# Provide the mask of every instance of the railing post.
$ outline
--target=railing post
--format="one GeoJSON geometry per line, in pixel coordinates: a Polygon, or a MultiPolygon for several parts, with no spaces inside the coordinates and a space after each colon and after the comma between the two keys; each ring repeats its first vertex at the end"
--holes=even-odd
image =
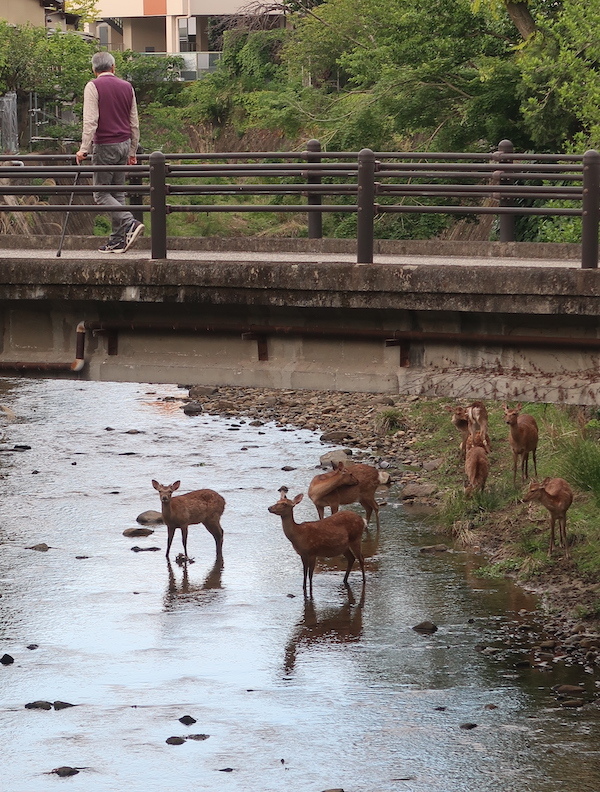
{"type": "Polygon", "coordinates": [[[587,150],[583,156],[583,191],[582,214],[582,268],[598,268],[598,251],[599,245],[598,241],[600,198],[600,153],[595,150],[587,150]]]}
{"type": "MultiPolygon", "coordinates": [[[[143,209],[134,209],[133,207],[143,206],[143,198],[141,194],[135,193],[130,195],[129,200],[132,215],[138,222],[143,222],[143,209]]],[[[138,186],[142,184],[142,176],[136,173],[129,174],[128,180],[130,185],[138,186]]],[[[136,152],[137,155],[143,154],[143,148],[138,145],[136,152]]]]}
{"type": "Polygon", "coordinates": [[[149,158],[150,203],[151,219],[151,259],[163,259],[167,257],[167,239],[166,216],[167,211],[166,198],[166,161],[163,152],[153,152],[149,158]]]}
{"type": "MultiPolygon", "coordinates": [[[[322,212],[308,212],[308,239],[322,239],[322,212]]],[[[308,163],[315,162],[321,162],[321,145],[319,141],[315,139],[310,139],[307,144],[306,159],[308,163]]],[[[321,205],[322,201],[322,195],[308,191],[307,200],[308,205],[321,205]]],[[[321,184],[321,175],[308,172],[307,184],[321,184]]]]}
{"type": "MultiPolygon", "coordinates": [[[[500,242],[513,242],[515,239],[515,216],[512,214],[500,214],[499,221],[499,232],[500,242]]],[[[498,144],[498,152],[501,154],[512,154],[514,151],[513,143],[509,140],[505,139],[498,144]]],[[[499,206],[508,206],[512,205],[512,199],[500,197],[499,206]]],[[[500,184],[508,184],[512,183],[511,178],[500,178],[500,184]]],[[[504,162],[512,162],[512,160],[507,160],[503,158],[500,162],[500,166],[504,162]]]]}
{"type": "Polygon", "coordinates": [[[373,264],[374,227],[375,178],[375,155],[371,149],[365,148],[360,151],[358,155],[357,238],[357,264],[373,264]]]}

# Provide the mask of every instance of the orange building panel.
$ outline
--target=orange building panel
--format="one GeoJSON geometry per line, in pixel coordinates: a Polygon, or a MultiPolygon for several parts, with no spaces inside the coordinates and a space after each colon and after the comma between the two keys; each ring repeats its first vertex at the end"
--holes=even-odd
{"type": "Polygon", "coordinates": [[[166,7],[166,0],[143,0],[143,12],[145,16],[155,15],[159,16],[163,16],[167,14],[166,7]]]}

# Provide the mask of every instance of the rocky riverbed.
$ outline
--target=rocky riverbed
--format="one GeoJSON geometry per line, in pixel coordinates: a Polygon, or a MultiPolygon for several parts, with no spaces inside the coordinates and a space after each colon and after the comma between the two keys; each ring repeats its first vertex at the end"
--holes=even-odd
{"type": "Polygon", "coordinates": [[[413,447],[417,439],[416,433],[407,427],[388,435],[378,427],[381,413],[395,407],[400,413],[419,397],[398,398],[379,394],[276,390],[248,388],[192,386],[189,390],[188,401],[183,408],[190,415],[204,413],[241,418],[257,428],[270,421],[281,427],[291,426],[321,433],[321,440],[345,451],[351,460],[365,462],[388,471],[394,483],[400,485],[400,497],[406,500],[431,505],[438,501],[439,487],[427,478],[427,473],[437,469],[444,459],[421,459],[413,447]]]}
{"type": "MultiPolygon", "coordinates": [[[[390,474],[395,494],[407,504],[415,504],[433,509],[440,504],[444,490],[434,474],[444,462],[447,449],[440,449],[440,457],[423,458],[415,448],[417,433],[407,425],[391,434],[386,432],[382,417],[393,408],[403,416],[420,397],[361,393],[346,393],[264,389],[237,387],[181,386],[188,391],[187,397],[182,395],[184,411],[191,416],[203,413],[231,417],[258,427],[266,423],[274,423],[283,428],[291,426],[321,433],[321,440],[328,445],[321,459],[328,459],[328,452],[345,450],[350,460],[365,462],[385,470],[390,474]]],[[[543,670],[556,662],[577,663],[591,673],[600,666],[600,626],[596,620],[580,620],[575,615],[578,609],[588,609],[600,594],[598,585],[574,579],[571,574],[557,572],[550,578],[538,579],[534,585],[524,585],[540,597],[540,620],[511,635],[506,634],[503,649],[497,652],[499,657],[517,643],[528,656],[523,661],[543,670]],[[522,648],[524,637],[529,649],[522,648]]],[[[498,537],[478,533],[477,542],[483,553],[492,554],[497,547],[498,537]]],[[[423,552],[443,552],[449,545],[442,544],[424,548],[423,552]]],[[[493,646],[489,654],[496,653],[493,646]]]]}

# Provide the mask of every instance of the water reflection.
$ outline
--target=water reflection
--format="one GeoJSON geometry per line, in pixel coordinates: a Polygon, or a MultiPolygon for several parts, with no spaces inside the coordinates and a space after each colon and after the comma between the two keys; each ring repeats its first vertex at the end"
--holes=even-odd
{"type": "MultiPolygon", "coordinates": [[[[79,786],[87,792],[169,790],[185,786],[197,792],[290,792],[342,788],[358,792],[491,792],[566,792],[600,789],[596,732],[600,718],[596,703],[571,712],[560,706],[552,687],[585,676],[590,699],[597,693],[597,673],[572,678],[561,664],[551,664],[545,673],[515,664],[521,655],[506,655],[499,624],[513,634],[531,610],[531,600],[506,580],[483,581],[475,575],[476,559],[458,551],[428,557],[419,548],[437,541],[419,519],[410,519],[392,491],[381,514],[381,531],[364,534],[367,580],[364,595],[355,572],[345,590],[335,561],[320,564],[314,600],[302,601],[300,560],[266,509],[286,464],[286,482],[294,492],[305,491],[323,447],[318,435],[269,425],[258,428],[206,415],[191,419],[183,415],[176,386],[24,381],[12,383],[2,396],[19,418],[7,427],[7,445],[29,445],[32,450],[0,456],[0,491],[6,520],[0,524],[0,653],[16,657],[0,674],[0,738],[3,748],[1,792],[53,792],[57,782],[47,771],[64,764],[82,767],[79,786]],[[195,565],[166,564],[163,553],[133,552],[123,532],[141,511],[156,507],[151,478],[216,489],[226,498],[224,564],[214,563],[214,540],[201,526],[194,530],[195,565]],[[195,731],[212,735],[206,741],[167,746],[166,737],[186,733],[178,718],[189,713],[199,721],[195,731]],[[79,705],[60,712],[27,711],[23,704],[37,699],[66,701],[79,705]],[[426,618],[440,625],[435,636],[419,636],[411,627],[426,618]],[[501,657],[484,655],[478,644],[503,647],[501,657]],[[51,546],[46,554],[25,549],[41,541],[51,546]],[[466,722],[479,724],[471,732],[459,729],[466,722]]],[[[148,544],[164,543],[166,532],[161,527],[148,544]]],[[[307,503],[301,519],[315,519],[314,505],[307,503]]]]}
{"type": "Polygon", "coordinates": [[[166,611],[172,610],[182,604],[202,605],[213,601],[218,590],[222,589],[223,557],[217,557],[213,566],[200,584],[190,583],[189,570],[190,565],[186,560],[177,565],[181,568],[181,577],[178,583],[175,571],[171,562],[167,559],[168,585],[164,599],[164,607],[166,611]]]}
{"type": "Polygon", "coordinates": [[[305,598],[302,617],[295,627],[292,634],[285,647],[284,658],[284,673],[289,676],[294,670],[298,655],[304,649],[314,644],[325,643],[344,643],[355,642],[361,637],[363,626],[363,609],[365,602],[365,589],[363,585],[360,600],[357,602],[350,586],[347,585],[347,599],[341,606],[324,608],[317,611],[314,600],[305,598]]]}

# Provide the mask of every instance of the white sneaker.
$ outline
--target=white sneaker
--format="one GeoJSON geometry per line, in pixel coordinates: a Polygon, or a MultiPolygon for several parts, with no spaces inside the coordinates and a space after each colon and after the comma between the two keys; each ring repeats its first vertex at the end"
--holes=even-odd
{"type": "Polygon", "coordinates": [[[138,237],[142,235],[144,231],[144,225],[138,221],[134,221],[125,235],[125,242],[123,248],[113,252],[125,252],[134,244],[138,237]]]}

